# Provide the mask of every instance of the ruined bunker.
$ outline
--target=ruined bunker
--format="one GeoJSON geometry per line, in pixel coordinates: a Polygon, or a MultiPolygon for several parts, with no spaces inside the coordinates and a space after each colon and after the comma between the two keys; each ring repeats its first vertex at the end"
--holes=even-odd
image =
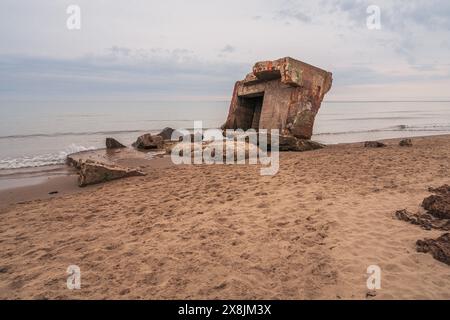
{"type": "Polygon", "coordinates": [[[325,94],[330,90],[332,83],[332,73],[294,59],[288,57],[277,60],[258,62],[253,66],[253,71],[246,76],[244,80],[236,82],[227,119],[222,129],[280,129],[280,135],[309,140],[312,136],[315,117],[320,107],[325,94]]]}

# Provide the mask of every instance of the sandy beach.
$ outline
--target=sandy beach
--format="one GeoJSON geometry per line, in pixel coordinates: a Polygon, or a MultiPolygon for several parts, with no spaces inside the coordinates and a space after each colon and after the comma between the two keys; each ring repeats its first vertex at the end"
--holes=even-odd
{"type": "MultiPolygon", "coordinates": [[[[442,232],[425,230],[395,219],[394,212],[401,209],[417,210],[423,198],[430,194],[426,189],[447,183],[450,166],[450,136],[413,138],[414,147],[400,148],[397,140],[387,140],[387,148],[367,149],[360,143],[336,145],[320,150],[301,153],[280,153],[280,172],[272,177],[259,176],[259,166],[241,165],[166,166],[148,169],[148,176],[124,179],[82,189],[66,187],[76,183],[68,178],[62,193],[35,199],[5,202],[5,193],[1,194],[0,259],[0,299],[368,299],[450,299],[450,267],[437,261],[430,255],[415,252],[416,239],[438,237],[442,232]],[[379,265],[382,271],[382,288],[373,296],[368,296],[366,269],[371,265],[379,265]],[[81,290],[68,290],[66,286],[66,270],[69,265],[78,265],[81,270],[81,290]]],[[[39,189],[39,185],[28,187],[28,191],[39,189]]]]}

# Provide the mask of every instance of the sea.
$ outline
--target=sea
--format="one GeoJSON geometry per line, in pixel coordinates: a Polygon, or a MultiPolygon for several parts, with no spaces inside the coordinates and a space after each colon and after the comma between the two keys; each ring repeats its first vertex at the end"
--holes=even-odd
{"type": "MultiPolygon", "coordinates": [[[[0,176],[4,170],[36,168],[63,164],[67,155],[79,151],[103,148],[106,137],[113,137],[125,144],[130,145],[140,135],[147,132],[155,133],[166,127],[191,129],[196,121],[203,121],[203,128],[218,128],[225,122],[229,106],[229,101],[42,101],[0,101],[0,176]]],[[[327,144],[333,144],[392,138],[450,134],[450,102],[405,101],[401,102],[383,101],[360,102],[352,101],[342,102],[324,101],[316,119],[313,140],[327,144]]]]}

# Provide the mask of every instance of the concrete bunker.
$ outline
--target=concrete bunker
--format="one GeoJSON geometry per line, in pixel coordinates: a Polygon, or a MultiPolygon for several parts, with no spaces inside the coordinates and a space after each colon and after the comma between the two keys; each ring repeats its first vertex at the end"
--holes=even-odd
{"type": "Polygon", "coordinates": [[[320,107],[325,94],[330,90],[332,83],[332,73],[294,59],[287,57],[273,61],[263,61],[255,64],[252,72],[247,75],[244,80],[236,81],[227,119],[222,128],[227,129],[276,129],[280,130],[280,135],[292,138],[307,140],[311,139],[315,117],[320,107]]]}

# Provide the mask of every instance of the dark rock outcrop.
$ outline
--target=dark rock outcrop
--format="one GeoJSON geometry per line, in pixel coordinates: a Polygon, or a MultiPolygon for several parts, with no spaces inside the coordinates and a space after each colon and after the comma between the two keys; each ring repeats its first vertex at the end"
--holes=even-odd
{"type": "Polygon", "coordinates": [[[156,135],[162,137],[163,140],[171,140],[173,132],[175,131],[175,129],[168,127],[166,127],[159,133],[156,135]]]}
{"type": "Polygon", "coordinates": [[[79,161],[79,174],[78,183],[80,187],[84,187],[88,185],[96,184],[118,179],[123,178],[137,176],[143,176],[146,174],[138,170],[120,167],[114,165],[110,165],[90,160],[79,161]]]}
{"type": "Polygon", "coordinates": [[[106,148],[109,149],[113,149],[126,148],[126,146],[125,146],[119,142],[116,139],[112,138],[108,138],[110,137],[106,138],[106,148]]]}
{"type": "Polygon", "coordinates": [[[145,134],[141,136],[131,145],[134,147],[138,149],[147,149],[145,150],[152,149],[162,149],[164,145],[163,137],[159,136],[154,136],[150,134],[145,134]]]}
{"type": "Polygon", "coordinates": [[[378,141],[367,141],[364,143],[364,147],[369,148],[380,148],[385,147],[387,146],[383,143],[378,141]]]}
{"type": "Polygon", "coordinates": [[[429,214],[425,213],[412,213],[405,210],[400,210],[395,213],[395,217],[400,220],[408,222],[412,224],[417,225],[421,227],[426,230],[431,230],[433,229],[446,231],[450,231],[450,219],[439,219],[429,214]]]}
{"type": "Polygon", "coordinates": [[[444,184],[446,185],[441,186],[437,188],[433,188],[431,187],[427,190],[430,192],[437,194],[441,194],[443,195],[450,194],[450,185],[444,184]]]}
{"type": "Polygon", "coordinates": [[[320,149],[325,147],[325,145],[315,142],[311,140],[301,139],[291,136],[280,136],[279,139],[279,150],[282,151],[295,151],[300,152],[313,150],[320,149]]]}
{"type": "Polygon", "coordinates": [[[432,215],[437,218],[442,219],[450,219],[450,194],[441,194],[439,195],[432,195],[428,197],[423,200],[422,207],[428,211],[432,215]]]}
{"type": "Polygon", "coordinates": [[[435,259],[448,265],[450,265],[450,233],[445,233],[440,237],[436,239],[432,239],[418,240],[416,243],[416,251],[423,253],[431,253],[434,258],[435,259]]]}
{"type": "MultiPolygon", "coordinates": [[[[395,218],[420,226],[424,229],[428,230],[435,229],[439,230],[450,231],[450,204],[450,188],[447,184],[438,188],[429,188],[430,191],[438,194],[433,195],[424,199],[422,206],[427,210],[427,213],[411,213],[406,210],[400,210],[395,213],[395,218]]],[[[450,265],[450,233],[446,233],[436,239],[432,239],[418,240],[416,243],[416,248],[418,252],[431,253],[435,259],[444,263],[450,265]]]]}
{"type": "Polygon", "coordinates": [[[404,147],[409,147],[413,146],[412,141],[411,139],[404,139],[399,142],[399,146],[404,147]]]}
{"type": "Polygon", "coordinates": [[[413,224],[418,225],[427,230],[435,229],[439,230],[450,231],[450,186],[444,185],[437,188],[429,188],[429,191],[435,193],[435,194],[425,198],[422,203],[422,206],[425,210],[425,212],[411,213],[406,210],[400,210],[395,213],[395,217],[400,220],[406,221],[413,224]]]}

